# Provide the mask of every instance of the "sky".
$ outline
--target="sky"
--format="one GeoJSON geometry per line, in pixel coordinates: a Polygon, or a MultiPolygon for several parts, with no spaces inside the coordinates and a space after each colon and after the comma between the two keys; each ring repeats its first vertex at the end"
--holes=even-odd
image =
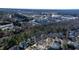
{"type": "Polygon", "coordinates": [[[0,0],[0,8],[23,8],[28,9],[26,8],[31,9],[79,9],[79,0],[0,0]]]}

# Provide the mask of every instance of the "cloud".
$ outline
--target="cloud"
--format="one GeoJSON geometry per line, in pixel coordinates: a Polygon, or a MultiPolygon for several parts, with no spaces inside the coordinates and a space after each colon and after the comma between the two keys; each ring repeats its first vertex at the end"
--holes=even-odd
{"type": "Polygon", "coordinates": [[[77,0],[0,0],[0,8],[27,8],[40,9],[74,9],[72,8],[76,9],[79,9],[79,2],[78,4],[79,1],[77,0]]]}

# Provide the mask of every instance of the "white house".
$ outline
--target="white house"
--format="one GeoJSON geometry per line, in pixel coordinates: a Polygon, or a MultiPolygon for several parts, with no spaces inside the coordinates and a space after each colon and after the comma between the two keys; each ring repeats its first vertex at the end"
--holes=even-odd
{"type": "Polygon", "coordinates": [[[2,30],[13,29],[14,27],[13,23],[9,24],[3,25],[0,25],[0,29],[2,30]]]}

